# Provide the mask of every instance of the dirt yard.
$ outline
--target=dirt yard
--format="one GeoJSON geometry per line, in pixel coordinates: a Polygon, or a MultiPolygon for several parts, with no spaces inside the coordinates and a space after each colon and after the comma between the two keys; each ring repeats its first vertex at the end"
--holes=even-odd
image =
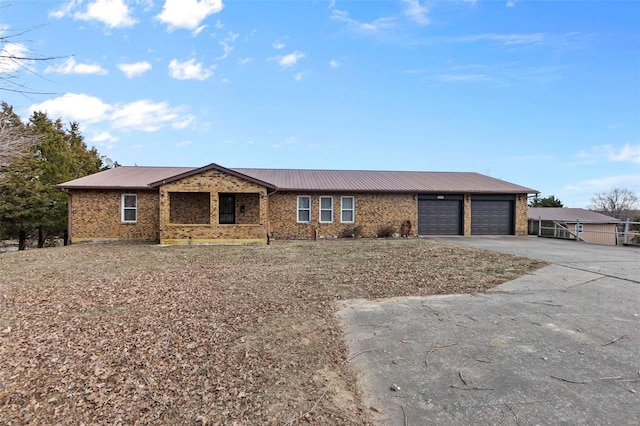
{"type": "Polygon", "coordinates": [[[270,246],[195,246],[165,247],[129,244],[89,244],[0,254],[0,424],[302,424],[367,424],[369,415],[362,405],[334,311],[334,301],[342,299],[480,292],[543,266],[539,261],[444,244],[431,240],[360,240],[275,242],[270,246]]]}

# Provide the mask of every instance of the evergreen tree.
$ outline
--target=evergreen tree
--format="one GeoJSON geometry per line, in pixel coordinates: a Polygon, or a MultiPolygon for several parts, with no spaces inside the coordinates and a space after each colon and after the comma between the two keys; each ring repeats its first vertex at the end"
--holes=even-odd
{"type": "Polygon", "coordinates": [[[547,197],[539,198],[536,194],[536,197],[531,200],[528,207],[564,207],[562,202],[558,198],[557,200],[553,194],[547,197]]]}
{"type": "Polygon", "coordinates": [[[43,247],[46,236],[60,233],[67,228],[67,212],[68,195],[55,187],[56,184],[91,174],[104,169],[103,160],[95,148],[88,148],[80,132],[78,123],[73,122],[66,130],[60,119],[53,121],[44,112],[34,112],[26,125],[16,126],[21,132],[22,136],[32,141],[26,148],[27,154],[0,165],[0,231],[9,237],[19,237],[19,249],[24,249],[27,236],[38,233],[38,247],[43,247]]]}

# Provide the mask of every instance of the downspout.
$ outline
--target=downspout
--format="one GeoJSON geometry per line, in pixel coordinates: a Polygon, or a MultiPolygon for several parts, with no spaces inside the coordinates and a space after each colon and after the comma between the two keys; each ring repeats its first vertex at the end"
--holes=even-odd
{"type": "Polygon", "coordinates": [[[66,238],[64,238],[64,245],[70,245],[72,242],[72,214],[71,216],[72,208],[72,195],[70,191],[66,190],[62,190],[68,194],[68,212],[67,225],[66,238]]]}
{"type": "Polygon", "coordinates": [[[271,193],[266,192],[266,198],[267,210],[266,215],[267,235],[267,245],[270,245],[271,241],[270,222],[270,196],[278,192],[278,188],[276,187],[274,191],[271,193]]]}

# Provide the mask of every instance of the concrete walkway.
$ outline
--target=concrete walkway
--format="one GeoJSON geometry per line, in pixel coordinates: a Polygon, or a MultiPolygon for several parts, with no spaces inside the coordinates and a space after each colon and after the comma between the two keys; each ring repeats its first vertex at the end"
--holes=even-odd
{"type": "Polygon", "coordinates": [[[345,301],[339,304],[339,311],[350,353],[350,361],[357,369],[365,403],[375,423],[381,425],[537,425],[584,424],[640,425],[640,252],[637,248],[600,246],[531,237],[462,237],[442,239],[446,243],[465,245],[548,261],[554,263],[534,273],[504,284],[485,294],[345,301]]]}

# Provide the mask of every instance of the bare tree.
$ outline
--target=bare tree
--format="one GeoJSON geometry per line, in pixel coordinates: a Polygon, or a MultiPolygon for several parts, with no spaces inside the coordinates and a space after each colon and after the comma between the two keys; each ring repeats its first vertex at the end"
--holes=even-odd
{"type": "Polygon", "coordinates": [[[593,196],[591,209],[602,212],[610,216],[620,219],[624,219],[624,215],[631,210],[635,209],[638,202],[638,196],[631,190],[624,188],[614,188],[606,192],[597,193],[593,196]]]}
{"type": "Polygon", "coordinates": [[[6,166],[28,154],[29,148],[35,145],[41,137],[33,132],[29,131],[20,118],[14,111],[12,107],[3,101],[0,105],[0,175],[2,172],[2,167],[6,166]]]}
{"type": "MultiPolygon", "coordinates": [[[[22,80],[23,73],[41,77],[35,69],[34,64],[41,62],[50,62],[68,57],[69,56],[53,56],[38,54],[28,47],[28,40],[23,39],[25,35],[42,27],[41,25],[27,29],[6,33],[0,29],[0,91],[5,91],[18,93],[26,95],[47,94],[54,94],[46,91],[38,91],[31,88],[22,80]]],[[[0,10],[8,6],[1,6],[0,10]]]]}

